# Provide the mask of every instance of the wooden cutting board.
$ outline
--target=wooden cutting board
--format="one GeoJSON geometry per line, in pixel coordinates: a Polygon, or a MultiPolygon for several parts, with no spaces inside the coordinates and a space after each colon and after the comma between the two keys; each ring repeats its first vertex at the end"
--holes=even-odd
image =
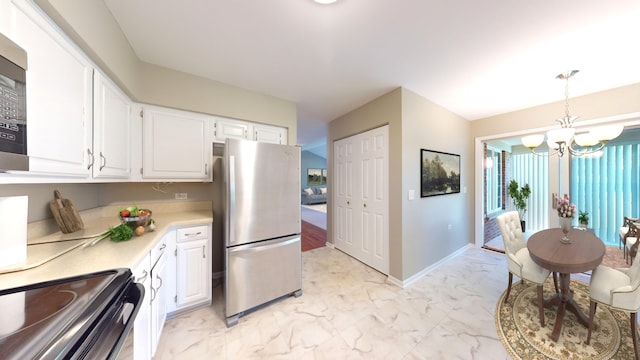
{"type": "Polygon", "coordinates": [[[60,192],[56,189],[54,192],[54,200],[50,201],[49,206],[53,216],[61,231],[66,234],[78,231],[84,228],[83,222],[78,212],[73,205],[70,200],[62,198],[60,192]]]}

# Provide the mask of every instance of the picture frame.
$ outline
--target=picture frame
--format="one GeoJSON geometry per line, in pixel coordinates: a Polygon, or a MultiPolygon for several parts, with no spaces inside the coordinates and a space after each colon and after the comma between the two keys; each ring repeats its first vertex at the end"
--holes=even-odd
{"type": "Polygon", "coordinates": [[[308,168],[307,171],[307,185],[309,186],[313,186],[322,185],[326,184],[326,176],[327,175],[323,176],[323,171],[324,169],[326,173],[326,169],[316,168],[308,168]]]}
{"type": "Polygon", "coordinates": [[[420,170],[421,198],[426,197],[451,194],[460,193],[460,155],[432,150],[421,149],[420,164],[420,170]]]}

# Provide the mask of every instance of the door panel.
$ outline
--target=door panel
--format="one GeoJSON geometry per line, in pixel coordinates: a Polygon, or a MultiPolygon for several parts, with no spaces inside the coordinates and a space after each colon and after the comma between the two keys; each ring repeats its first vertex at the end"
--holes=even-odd
{"type": "Polygon", "coordinates": [[[388,126],[384,126],[334,143],[335,190],[333,189],[335,203],[334,222],[334,237],[336,247],[357,259],[387,275],[389,267],[388,204],[388,126]]]}

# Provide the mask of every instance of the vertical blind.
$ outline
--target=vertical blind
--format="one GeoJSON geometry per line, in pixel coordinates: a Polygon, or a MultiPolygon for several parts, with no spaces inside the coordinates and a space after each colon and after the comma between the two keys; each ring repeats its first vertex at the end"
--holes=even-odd
{"type": "Polygon", "coordinates": [[[619,244],[618,230],[622,224],[624,216],[633,217],[640,217],[640,162],[640,144],[622,141],[606,145],[600,157],[572,157],[571,164],[571,199],[579,211],[586,211],[589,215],[589,227],[593,229],[596,235],[608,245],[615,245],[619,244]]]}
{"type": "Polygon", "coordinates": [[[515,179],[521,188],[525,183],[530,185],[531,191],[531,195],[527,203],[527,211],[524,217],[527,232],[533,232],[547,228],[549,223],[549,210],[550,204],[549,195],[549,174],[548,169],[549,165],[548,156],[539,156],[527,151],[521,153],[513,152],[511,158],[511,163],[512,179],[515,179]]]}

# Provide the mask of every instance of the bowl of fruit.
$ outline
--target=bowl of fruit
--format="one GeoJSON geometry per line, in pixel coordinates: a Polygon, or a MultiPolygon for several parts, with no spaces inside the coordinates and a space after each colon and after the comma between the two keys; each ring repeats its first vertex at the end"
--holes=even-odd
{"type": "Polygon", "coordinates": [[[128,207],[119,211],[119,215],[122,222],[128,225],[133,228],[140,226],[146,226],[150,221],[152,215],[152,211],[148,209],[139,209],[136,207],[128,207]]]}

